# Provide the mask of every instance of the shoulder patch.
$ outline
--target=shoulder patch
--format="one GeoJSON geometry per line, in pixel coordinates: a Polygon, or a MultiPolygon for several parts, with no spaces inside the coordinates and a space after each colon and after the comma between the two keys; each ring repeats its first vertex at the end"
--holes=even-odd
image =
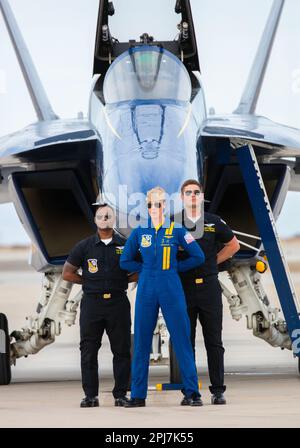
{"type": "Polygon", "coordinates": [[[186,233],[184,236],[184,238],[187,244],[189,244],[195,241],[195,240],[191,234],[190,233],[186,233]]]}

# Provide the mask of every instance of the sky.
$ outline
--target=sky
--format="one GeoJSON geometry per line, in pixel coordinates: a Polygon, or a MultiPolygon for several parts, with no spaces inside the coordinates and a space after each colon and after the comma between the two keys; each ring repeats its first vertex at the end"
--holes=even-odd
{"type": "MultiPolygon", "coordinates": [[[[99,0],[9,0],[25,40],[54,110],[62,118],[76,117],[79,112],[87,113],[92,74],[94,44],[99,0]]],[[[196,31],[202,79],[206,95],[207,109],[214,108],[217,114],[231,113],[238,104],[273,0],[191,0],[196,31]]],[[[300,33],[299,28],[300,0],[286,0],[285,6],[256,112],[280,123],[300,128],[300,33]]],[[[117,14],[111,18],[111,33],[120,40],[138,39],[143,32],[147,32],[159,40],[175,38],[178,17],[174,12],[175,0],[113,0],[117,14]]],[[[0,136],[16,131],[35,121],[36,117],[3,20],[0,14],[0,136]]],[[[27,244],[29,240],[11,204],[0,205],[0,244],[27,244]]],[[[300,219],[296,213],[300,208],[300,193],[290,192],[278,221],[279,236],[288,237],[300,233],[300,219]]]]}

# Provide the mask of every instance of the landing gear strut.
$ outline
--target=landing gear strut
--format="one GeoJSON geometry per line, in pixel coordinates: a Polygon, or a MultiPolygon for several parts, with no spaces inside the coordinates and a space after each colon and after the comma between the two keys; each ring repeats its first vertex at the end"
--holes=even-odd
{"type": "Polygon", "coordinates": [[[0,313],[0,385],[8,385],[11,380],[11,375],[10,354],[10,339],[9,335],[7,318],[4,314],[0,313]]]}

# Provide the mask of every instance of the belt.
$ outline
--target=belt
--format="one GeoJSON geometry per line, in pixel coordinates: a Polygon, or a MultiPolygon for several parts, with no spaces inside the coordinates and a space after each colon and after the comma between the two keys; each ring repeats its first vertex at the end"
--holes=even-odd
{"type": "Polygon", "coordinates": [[[114,290],[116,291],[110,291],[98,293],[85,293],[85,295],[90,296],[91,296],[95,299],[99,299],[109,300],[116,296],[117,295],[124,295],[127,293],[124,291],[120,291],[114,290]]]}
{"type": "Polygon", "coordinates": [[[214,280],[218,280],[218,277],[214,275],[209,275],[205,277],[198,277],[193,279],[193,283],[197,285],[205,284],[210,282],[214,280]]]}
{"type": "Polygon", "coordinates": [[[203,284],[205,282],[204,278],[196,278],[195,280],[194,278],[195,284],[203,284]]]}
{"type": "Polygon", "coordinates": [[[99,297],[101,297],[106,300],[107,300],[111,299],[112,295],[112,293],[103,293],[99,295],[101,296],[99,297]]]}
{"type": "Polygon", "coordinates": [[[100,298],[105,300],[109,300],[115,297],[115,296],[126,295],[125,291],[110,291],[112,292],[108,292],[97,294],[96,296],[99,298],[100,295],[100,298]]]}

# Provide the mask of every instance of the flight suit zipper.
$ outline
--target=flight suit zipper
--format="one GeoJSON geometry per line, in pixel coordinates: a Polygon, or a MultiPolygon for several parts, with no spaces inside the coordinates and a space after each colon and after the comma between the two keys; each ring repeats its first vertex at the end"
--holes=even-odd
{"type": "Polygon", "coordinates": [[[161,227],[159,229],[155,230],[155,243],[154,247],[155,261],[155,265],[157,269],[159,269],[160,261],[159,257],[157,255],[157,246],[158,232],[160,231],[161,227]]]}

